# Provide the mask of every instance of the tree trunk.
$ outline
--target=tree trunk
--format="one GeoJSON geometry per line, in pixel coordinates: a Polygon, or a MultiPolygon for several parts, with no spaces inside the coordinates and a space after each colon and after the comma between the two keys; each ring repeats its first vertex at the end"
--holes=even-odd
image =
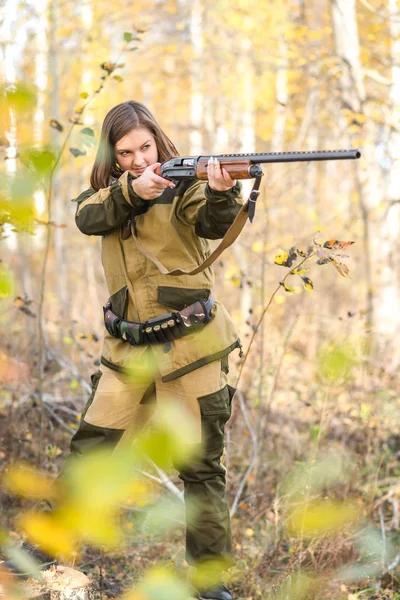
{"type": "MultiPolygon", "coordinates": [[[[391,16],[390,22],[391,46],[391,83],[389,99],[390,121],[397,125],[389,128],[388,135],[385,145],[386,155],[389,159],[389,163],[383,165],[385,171],[386,187],[385,200],[388,204],[382,222],[379,255],[381,267],[381,275],[377,292],[378,300],[376,309],[379,331],[396,339],[400,325],[399,310],[399,279],[398,244],[400,229],[400,205],[399,201],[400,169],[400,134],[398,129],[400,97],[400,24],[398,18],[398,8],[396,0],[388,0],[388,9],[391,16]]],[[[392,353],[392,365],[398,363],[400,351],[395,343],[392,353]]]]}
{"type": "MultiPolygon", "coordinates": [[[[20,584],[19,589],[24,598],[31,600],[95,600],[95,596],[93,587],[89,579],[82,573],[70,567],[59,566],[55,569],[50,569],[41,573],[41,581],[34,579],[29,579],[20,584]]],[[[0,585],[0,599],[9,600],[11,592],[0,585]]]]}
{"type": "MultiPolygon", "coordinates": [[[[362,112],[365,99],[365,92],[362,67],[361,66],[359,37],[357,24],[355,0],[333,0],[332,7],[332,20],[335,43],[335,52],[341,60],[341,73],[340,77],[341,97],[341,108],[352,111],[356,118],[358,113],[362,112]]],[[[363,160],[367,167],[363,167],[358,161],[355,167],[360,207],[363,225],[363,237],[365,268],[365,295],[368,329],[372,333],[374,321],[373,291],[371,252],[371,233],[370,210],[380,197],[378,182],[379,174],[373,167],[375,163],[373,144],[365,144],[363,150],[363,160]]],[[[373,139],[373,133],[366,125],[363,132],[363,138],[373,139]]],[[[370,336],[368,346],[372,346],[372,337],[370,336]]]]}
{"type": "Polygon", "coordinates": [[[190,97],[191,107],[190,124],[191,128],[190,135],[190,153],[197,156],[203,152],[203,135],[204,99],[202,85],[204,73],[203,48],[203,29],[204,9],[202,1],[192,3],[190,11],[190,41],[194,57],[191,63],[190,71],[191,89],[191,93],[190,97]]]}

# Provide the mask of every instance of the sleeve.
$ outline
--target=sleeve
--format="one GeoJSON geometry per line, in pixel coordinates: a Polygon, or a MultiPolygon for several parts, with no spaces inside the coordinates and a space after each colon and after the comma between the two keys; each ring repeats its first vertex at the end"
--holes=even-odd
{"type": "Polygon", "coordinates": [[[194,226],[196,235],[209,239],[219,239],[223,238],[236,217],[241,208],[243,201],[241,193],[241,185],[239,181],[230,190],[224,191],[216,191],[211,189],[208,183],[196,180],[187,190],[184,194],[180,204],[178,217],[186,223],[194,226]]]}
{"type": "Polygon", "coordinates": [[[88,235],[103,235],[121,225],[132,213],[136,214],[140,214],[146,211],[148,207],[146,201],[135,194],[130,183],[136,177],[127,170],[116,182],[107,188],[100,189],[97,192],[91,188],[81,193],[75,200],[78,204],[75,217],[76,224],[81,232],[88,235]]]}

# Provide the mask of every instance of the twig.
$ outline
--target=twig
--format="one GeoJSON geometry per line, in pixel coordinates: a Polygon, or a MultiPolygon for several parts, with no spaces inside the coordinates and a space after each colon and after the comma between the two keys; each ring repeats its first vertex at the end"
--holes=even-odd
{"type": "Polygon", "coordinates": [[[141,469],[135,469],[135,471],[155,482],[159,485],[166,488],[169,491],[177,498],[182,502],[184,501],[183,493],[160,468],[151,461],[150,461],[153,467],[158,473],[159,477],[157,477],[141,469]]]}
{"type": "Polygon", "coordinates": [[[231,509],[230,513],[231,517],[236,513],[239,502],[245,485],[247,480],[255,465],[257,457],[258,451],[258,443],[255,431],[250,422],[248,417],[243,395],[238,389],[236,393],[238,395],[239,399],[240,406],[243,416],[246,425],[251,437],[253,448],[253,456],[244,476],[243,477],[238,489],[234,500],[231,509]]]}
{"type": "Polygon", "coordinates": [[[382,505],[380,505],[378,510],[379,514],[382,538],[382,557],[381,559],[383,572],[385,570],[386,558],[386,550],[387,548],[386,535],[384,519],[382,505]]]}
{"type": "MultiPolygon", "coordinates": [[[[74,416],[79,417],[81,413],[72,409],[65,407],[61,405],[56,405],[53,410],[59,410],[68,414],[70,414],[74,416]]],[[[52,403],[48,400],[44,399],[45,404],[47,405],[54,404],[52,403]]]]}
{"type": "Polygon", "coordinates": [[[310,258],[316,254],[313,252],[307,256],[297,265],[291,268],[279,284],[272,294],[267,304],[264,308],[257,324],[254,330],[251,338],[246,352],[243,360],[240,366],[238,375],[235,383],[235,387],[238,388],[239,381],[240,381],[244,366],[247,360],[253,343],[256,335],[265,316],[275,296],[284,284],[287,278],[291,275],[294,270],[299,268],[302,265],[310,258]]]}
{"type": "Polygon", "coordinates": [[[362,5],[370,12],[376,15],[383,20],[392,21],[396,22],[400,21],[400,17],[399,13],[395,14],[385,14],[378,10],[373,7],[368,0],[359,0],[362,5]]]}
{"type": "Polygon", "coordinates": [[[388,565],[387,571],[389,571],[393,570],[397,567],[400,562],[400,553],[398,554],[397,554],[395,558],[389,566],[388,565]]]}
{"type": "Polygon", "coordinates": [[[56,421],[67,431],[71,434],[75,434],[76,430],[72,429],[49,407],[48,403],[43,402],[43,406],[45,410],[47,410],[56,421]]]}

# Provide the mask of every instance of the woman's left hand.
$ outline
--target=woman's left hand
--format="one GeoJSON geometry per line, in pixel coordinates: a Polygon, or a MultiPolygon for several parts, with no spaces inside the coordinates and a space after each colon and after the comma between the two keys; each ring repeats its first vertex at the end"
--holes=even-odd
{"type": "Polygon", "coordinates": [[[223,168],[221,166],[218,160],[214,157],[210,157],[208,162],[207,171],[209,184],[212,190],[217,191],[226,191],[232,188],[236,184],[236,180],[232,179],[227,171],[223,168]]]}

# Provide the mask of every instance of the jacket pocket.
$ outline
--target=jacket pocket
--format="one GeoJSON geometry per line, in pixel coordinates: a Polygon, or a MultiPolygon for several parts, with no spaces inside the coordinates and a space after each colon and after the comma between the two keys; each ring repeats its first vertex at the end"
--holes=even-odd
{"type": "Polygon", "coordinates": [[[211,293],[210,289],[181,288],[168,286],[159,286],[157,289],[157,301],[158,303],[177,310],[181,310],[186,307],[201,299],[203,300],[207,300],[211,293]]]}
{"type": "Polygon", "coordinates": [[[124,318],[125,314],[128,296],[128,291],[127,286],[125,286],[113,294],[110,298],[111,303],[113,311],[116,314],[121,318],[124,318]]]}
{"type": "Polygon", "coordinates": [[[229,419],[231,414],[231,403],[235,389],[227,385],[219,391],[198,398],[201,413],[202,429],[202,439],[204,450],[206,454],[215,450],[220,450],[224,444],[224,431],[225,425],[229,419]]]}

